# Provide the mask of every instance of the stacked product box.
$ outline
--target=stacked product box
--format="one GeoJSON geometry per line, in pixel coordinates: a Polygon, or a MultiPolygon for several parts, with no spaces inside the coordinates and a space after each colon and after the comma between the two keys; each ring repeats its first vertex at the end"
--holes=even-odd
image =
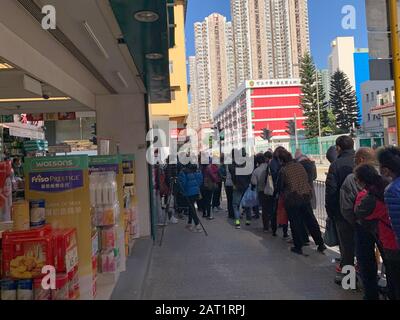
{"type": "Polygon", "coordinates": [[[46,225],[43,227],[25,231],[8,231],[3,233],[2,252],[2,257],[3,261],[2,266],[1,294],[2,300],[70,300],[79,298],[79,285],[77,252],[76,229],[52,229],[50,225],[46,225]],[[52,284],[51,275],[54,275],[54,283],[52,284]]]}
{"type": "Polygon", "coordinates": [[[116,176],[115,172],[93,172],[90,176],[90,185],[91,203],[94,213],[94,224],[97,229],[98,239],[98,258],[97,265],[99,273],[114,273],[118,271],[120,254],[118,249],[117,240],[117,224],[119,213],[119,204],[117,190],[116,176]]]}
{"type": "Polygon", "coordinates": [[[130,255],[132,248],[135,235],[136,224],[134,204],[135,202],[135,176],[134,159],[134,155],[124,155],[122,163],[123,167],[123,175],[124,197],[124,209],[125,231],[125,252],[126,256],[130,255]]]}

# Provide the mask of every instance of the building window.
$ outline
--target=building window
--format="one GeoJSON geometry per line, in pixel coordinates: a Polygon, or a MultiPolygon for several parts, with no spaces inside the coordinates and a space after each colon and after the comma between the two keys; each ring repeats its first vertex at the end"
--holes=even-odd
{"type": "Polygon", "coordinates": [[[176,100],[175,90],[171,90],[171,100],[176,100]]]}
{"type": "Polygon", "coordinates": [[[369,102],[369,94],[366,94],[366,102],[369,102]]]}
{"type": "Polygon", "coordinates": [[[389,92],[389,88],[385,88],[385,92],[389,92]]]}
{"type": "Polygon", "coordinates": [[[173,66],[173,61],[170,60],[169,63],[169,71],[171,75],[174,71],[173,66]]]}
{"type": "Polygon", "coordinates": [[[371,121],[371,116],[369,112],[368,115],[368,121],[371,121]]]}

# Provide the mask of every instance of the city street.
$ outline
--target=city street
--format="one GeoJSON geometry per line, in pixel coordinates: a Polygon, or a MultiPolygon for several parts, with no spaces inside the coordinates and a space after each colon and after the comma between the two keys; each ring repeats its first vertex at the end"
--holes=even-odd
{"type": "MultiPolygon", "coordinates": [[[[304,249],[305,256],[298,256],[289,252],[290,245],[281,237],[280,230],[276,238],[270,233],[263,233],[260,220],[254,221],[250,227],[242,226],[241,230],[234,229],[231,221],[226,219],[226,213],[222,211],[216,214],[216,219],[212,221],[202,220],[210,236],[205,237],[204,233],[192,233],[184,228],[185,222],[181,220],[178,225],[169,225],[166,230],[162,246],[157,243],[153,247],[147,274],[142,287],[141,299],[159,299],[163,300],[178,299],[189,300],[218,299],[320,299],[339,300],[362,299],[359,292],[346,292],[334,283],[335,265],[331,262],[338,255],[333,251],[327,250],[325,255],[317,254],[314,244],[304,249]]],[[[130,268],[121,280],[114,292],[114,299],[131,299],[130,286],[126,283],[137,271],[130,268]]]]}

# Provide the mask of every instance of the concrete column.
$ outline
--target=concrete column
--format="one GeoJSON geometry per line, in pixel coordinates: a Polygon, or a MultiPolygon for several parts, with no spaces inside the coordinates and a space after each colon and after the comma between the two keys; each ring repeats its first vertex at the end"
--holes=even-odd
{"type": "Polygon", "coordinates": [[[96,109],[97,127],[98,139],[105,138],[110,140],[110,151],[112,154],[117,152],[117,144],[119,144],[121,153],[135,154],[137,198],[138,200],[137,208],[139,223],[139,231],[141,237],[148,236],[151,234],[150,220],[151,215],[150,204],[148,165],[146,159],[146,118],[147,106],[146,108],[143,94],[138,94],[134,95],[112,95],[96,96],[96,109]]]}

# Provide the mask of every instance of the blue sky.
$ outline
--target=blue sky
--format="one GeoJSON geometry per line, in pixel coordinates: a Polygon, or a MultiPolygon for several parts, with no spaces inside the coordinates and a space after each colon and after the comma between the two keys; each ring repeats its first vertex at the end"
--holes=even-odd
{"type": "MultiPolygon", "coordinates": [[[[365,0],[309,0],[310,38],[311,36],[311,50],[318,68],[325,68],[327,65],[327,59],[330,52],[330,43],[336,36],[354,36],[356,47],[360,48],[364,48],[368,47],[365,16],[365,0]],[[342,17],[343,19],[342,8],[346,5],[351,5],[355,7],[356,11],[356,30],[344,30],[342,27],[342,17]]],[[[194,55],[194,35],[193,24],[198,21],[202,21],[207,16],[215,12],[219,13],[225,16],[230,20],[230,0],[189,0],[189,2],[186,25],[187,51],[188,55],[194,55]]]]}

